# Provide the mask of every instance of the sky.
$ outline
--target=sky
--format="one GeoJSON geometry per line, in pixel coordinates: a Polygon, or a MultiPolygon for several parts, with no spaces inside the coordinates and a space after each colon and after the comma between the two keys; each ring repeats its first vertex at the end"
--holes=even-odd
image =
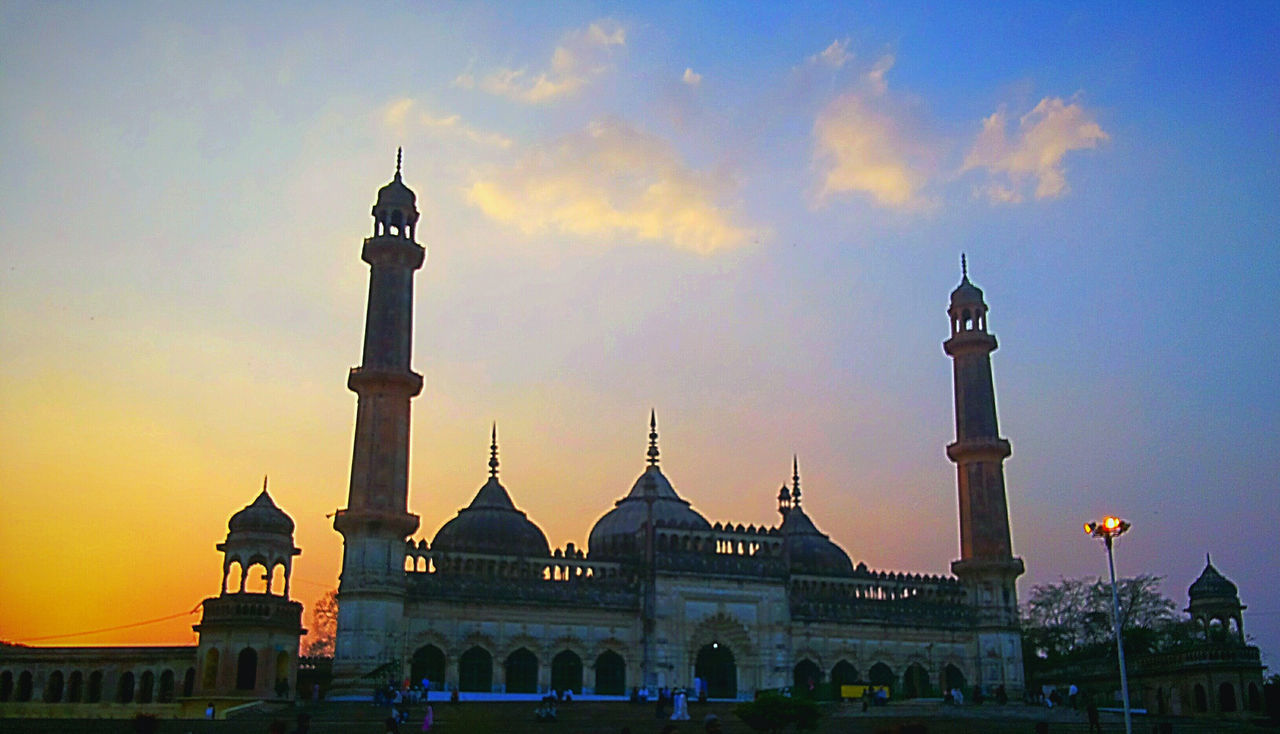
{"type": "Polygon", "coordinates": [[[416,278],[414,361],[426,384],[413,406],[409,505],[428,540],[485,482],[490,422],[497,421],[504,485],[555,546],[584,546],[591,527],[643,470],[649,409],[657,410],[664,473],[710,521],[776,525],[775,495],[798,454],[808,514],[855,559],[877,569],[944,574],[958,554],[955,472],[943,453],[954,432],[946,307],[963,252],[989,306],[1000,428],[1014,448],[1006,472],[1014,549],[1027,565],[1019,592],[1066,577],[1106,575],[1105,552],[1081,524],[1112,512],[1134,523],[1115,548],[1118,574],[1156,573],[1181,609],[1206,556],[1240,587],[1246,629],[1272,665],[1280,654],[1280,379],[1280,249],[1280,10],[1274,4],[1114,3],[925,4],[545,3],[9,3],[0,8],[0,360],[0,638],[37,644],[188,644],[198,601],[217,592],[227,518],[255,498],[262,482],[297,523],[293,591],[307,605],[336,584],[342,546],[326,515],[346,505],[355,403],[345,372],[359,362],[368,271],[359,256],[377,189],[391,179],[398,145],[422,215],[416,234],[429,256],[416,278]]]}

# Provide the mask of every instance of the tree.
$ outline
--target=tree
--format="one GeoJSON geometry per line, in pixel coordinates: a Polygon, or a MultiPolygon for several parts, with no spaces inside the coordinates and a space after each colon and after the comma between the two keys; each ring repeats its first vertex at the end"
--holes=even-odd
{"type": "Polygon", "coordinates": [[[303,655],[310,657],[333,657],[336,635],[338,607],[337,589],[332,589],[319,598],[311,608],[308,634],[304,640],[303,655]]]}
{"type": "MultiPolygon", "coordinates": [[[[1023,634],[1028,653],[1039,658],[1053,658],[1085,651],[1094,652],[1113,643],[1111,585],[1099,578],[1063,579],[1057,583],[1034,586],[1023,610],[1023,634]]],[[[1149,652],[1167,648],[1180,642],[1187,637],[1186,623],[1177,618],[1173,601],[1158,591],[1162,577],[1145,574],[1117,580],[1117,591],[1126,650],[1149,652]]]]}

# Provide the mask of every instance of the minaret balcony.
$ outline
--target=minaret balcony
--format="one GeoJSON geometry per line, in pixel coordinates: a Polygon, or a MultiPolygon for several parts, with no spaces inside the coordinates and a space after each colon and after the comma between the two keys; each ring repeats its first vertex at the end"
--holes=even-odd
{"type": "Polygon", "coordinates": [[[204,600],[201,623],[192,627],[198,632],[203,627],[224,627],[269,628],[290,633],[302,634],[306,631],[301,627],[302,604],[284,597],[265,593],[230,593],[204,600]]]}
{"type": "Polygon", "coordinates": [[[946,454],[951,461],[956,463],[972,460],[1002,460],[1009,457],[1012,453],[1011,444],[1006,439],[995,437],[987,438],[974,438],[955,441],[946,447],[946,454]]]}
{"type": "Polygon", "coordinates": [[[420,393],[423,385],[423,376],[411,371],[394,370],[375,368],[355,367],[350,370],[347,384],[349,389],[359,394],[382,392],[391,392],[413,397],[420,393]]]}
{"type": "Polygon", "coordinates": [[[361,258],[371,265],[393,265],[416,270],[423,265],[426,253],[425,248],[406,238],[393,235],[382,235],[364,239],[361,258]]]}
{"type": "Polygon", "coordinates": [[[345,537],[349,535],[378,535],[384,531],[388,531],[400,537],[407,537],[418,529],[420,520],[418,516],[410,513],[367,507],[360,507],[336,510],[333,522],[334,528],[345,537]]]}
{"type": "Polygon", "coordinates": [[[945,353],[950,356],[956,356],[962,354],[986,352],[990,353],[999,347],[995,336],[985,331],[975,330],[957,331],[951,338],[942,343],[945,353]]]}

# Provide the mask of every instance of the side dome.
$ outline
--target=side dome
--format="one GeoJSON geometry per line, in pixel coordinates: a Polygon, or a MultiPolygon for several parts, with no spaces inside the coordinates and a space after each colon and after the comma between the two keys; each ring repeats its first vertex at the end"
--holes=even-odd
{"type": "Polygon", "coordinates": [[[291,537],[294,529],[294,523],[290,517],[276,506],[264,488],[253,502],[233,515],[229,521],[228,526],[230,533],[243,533],[247,532],[277,534],[291,537]]]}
{"type": "Polygon", "coordinates": [[[469,505],[438,530],[431,544],[433,550],[444,552],[480,553],[497,555],[546,557],[550,555],[549,543],[543,531],[528,518],[524,512],[516,509],[508,493],[495,476],[491,476],[469,505]]]}
{"type": "Polygon", "coordinates": [[[1200,575],[1188,590],[1189,601],[1214,600],[1238,600],[1238,589],[1236,585],[1225,577],[1206,558],[1206,566],[1200,575]]]}
{"type": "Polygon", "coordinates": [[[853,566],[847,554],[826,535],[819,531],[800,506],[796,505],[788,511],[780,529],[783,535],[783,545],[788,558],[791,572],[795,574],[839,576],[853,576],[853,566]]]}
{"type": "Polygon", "coordinates": [[[656,464],[650,464],[636,481],[628,494],[615,503],[615,507],[604,514],[594,525],[589,535],[588,550],[592,557],[601,558],[636,552],[639,548],[636,540],[648,517],[646,493],[651,491],[655,498],[652,503],[654,527],[672,527],[699,530],[711,530],[710,523],[677,494],[669,481],[656,464]]]}

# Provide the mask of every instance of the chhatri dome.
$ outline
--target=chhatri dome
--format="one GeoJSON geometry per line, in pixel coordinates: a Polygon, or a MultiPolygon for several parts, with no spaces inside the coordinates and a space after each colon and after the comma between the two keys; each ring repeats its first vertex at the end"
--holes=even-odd
{"type": "Polygon", "coordinates": [[[803,510],[797,458],[793,457],[793,482],[789,492],[785,483],[779,493],[779,511],[784,516],[780,529],[792,573],[815,575],[830,575],[849,576],[853,574],[853,566],[848,555],[825,534],[821,532],[803,510]]]}
{"type": "Polygon", "coordinates": [[[588,547],[591,557],[601,558],[639,550],[636,537],[643,529],[648,516],[646,493],[653,492],[652,510],[655,527],[682,528],[696,530],[712,530],[709,522],[678,495],[659,467],[659,452],[657,443],[656,414],[651,411],[648,457],[648,465],[626,496],[616,502],[614,507],[596,522],[589,535],[588,547]]]}
{"type": "Polygon", "coordinates": [[[374,219],[374,236],[380,236],[393,234],[409,240],[414,240],[414,228],[419,218],[419,213],[416,208],[416,194],[404,184],[401,177],[402,149],[398,149],[395,174],[392,181],[382,187],[378,192],[377,199],[372,211],[374,219]]]}
{"type": "Polygon", "coordinates": [[[492,435],[489,478],[468,506],[458,511],[457,515],[438,530],[431,546],[435,551],[547,557],[551,554],[546,536],[524,513],[515,507],[508,493],[498,480],[498,463],[495,423],[492,435]]]}
{"type": "Polygon", "coordinates": [[[290,517],[276,506],[267,491],[265,477],[263,489],[253,502],[234,514],[229,520],[228,527],[231,533],[266,533],[291,537],[294,530],[294,523],[290,517]]]}
{"type": "Polygon", "coordinates": [[[951,294],[950,299],[951,306],[976,305],[984,305],[983,291],[972,283],[967,276],[967,259],[963,253],[961,258],[962,266],[962,281],[951,294]]]}

